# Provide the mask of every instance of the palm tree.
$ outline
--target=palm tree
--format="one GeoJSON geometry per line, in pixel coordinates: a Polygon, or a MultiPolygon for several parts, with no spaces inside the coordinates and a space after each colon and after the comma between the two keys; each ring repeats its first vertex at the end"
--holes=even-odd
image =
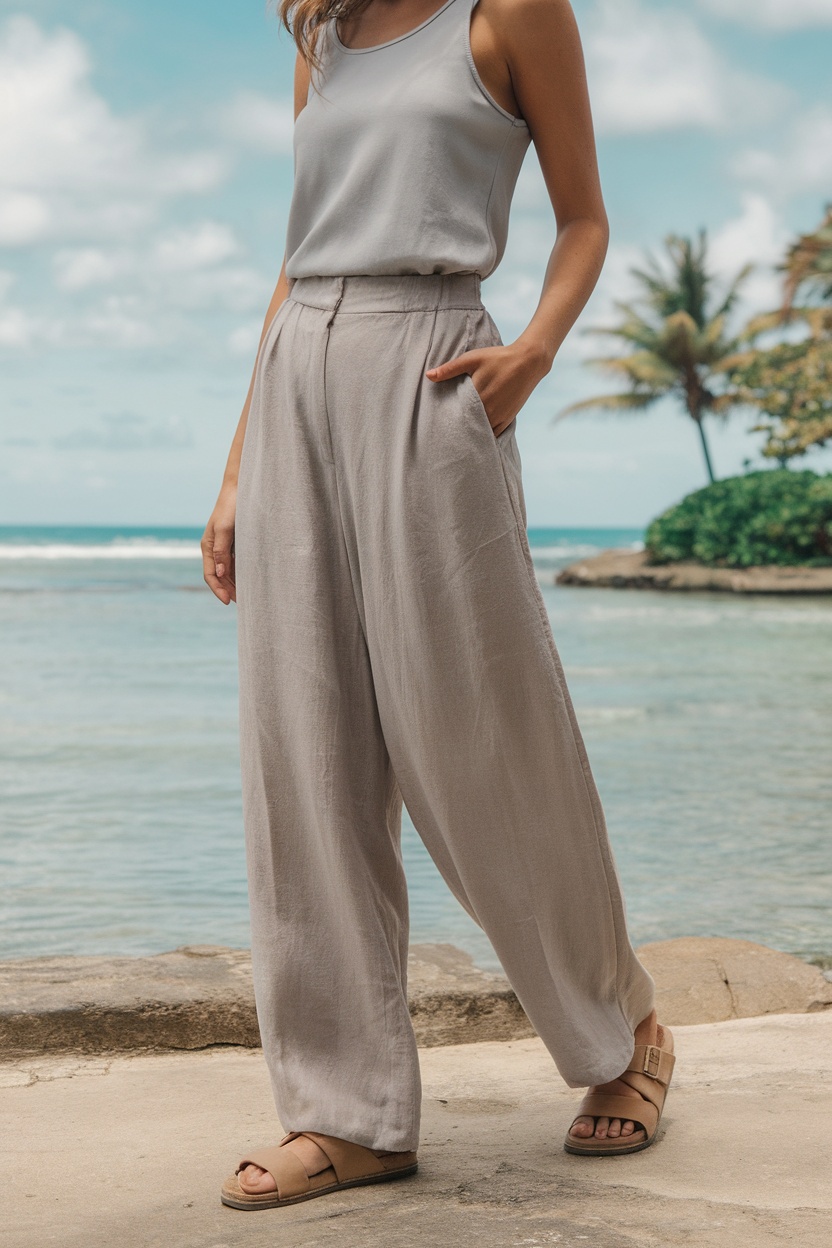
{"type": "Polygon", "coordinates": [[[732,387],[762,418],[753,430],[766,432],[769,437],[762,453],[784,464],[788,459],[832,442],[832,205],[828,205],[821,225],[812,233],[799,236],[788,250],[780,270],[785,276],[782,306],[778,310],[753,317],[742,334],[749,346],[726,363],[732,387]],[[807,331],[803,339],[779,341],[773,346],[759,348],[756,340],[789,324],[802,323],[807,331]],[[796,307],[797,295],[804,296],[804,303],[796,307]]]}
{"type": "Polygon", "coordinates": [[[707,231],[701,230],[696,242],[670,234],[664,241],[670,261],[670,273],[648,254],[646,268],[630,270],[642,289],[634,300],[615,302],[622,317],[617,325],[588,329],[588,333],[608,335],[629,347],[627,354],[599,357],[588,361],[627,383],[628,388],[623,392],[596,396],[568,406],[555,416],[557,420],[580,411],[605,409],[625,412],[644,411],[669,394],[679,398],[697,426],[710,482],[716,480],[703,422],[706,414],[726,414],[737,400],[725,383],[723,361],[737,350],[740,341],[728,334],[727,319],[736,302],[741,284],[754,266],[746,265],[730,284],[726,294],[711,308],[714,277],[707,268],[707,231]]]}
{"type": "Polygon", "coordinates": [[[786,275],[783,315],[788,316],[799,288],[803,287],[814,288],[824,300],[832,300],[832,204],[826,206],[825,216],[819,227],[812,233],[800,236],[790,247],[782,267],[786,275]]]}

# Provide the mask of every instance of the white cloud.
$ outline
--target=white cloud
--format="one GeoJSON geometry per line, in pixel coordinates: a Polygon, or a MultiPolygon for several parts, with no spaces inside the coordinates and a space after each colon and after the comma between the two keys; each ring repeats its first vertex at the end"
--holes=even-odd
{"type": "Polygon", "coordinates": [[[820,104],[797,118],[779,149],[749,148],[740,153],[735,162],[735,172],[741,179],[767,188],[772,195],[782,199],[808,191],[827,191],[832,181],[832,108],[820,104]]]}
{"type": "Polygon", "coordinates": [[[109,253],[99,248],[89,248],[65,249],[57,253],[53,259],[56,286],[63,290],[72,291],[110,283],[130,267],[130,257],[124,254],[109,253]]]}
{"type": "Polygon", "coordinates": [[[118,452],[126,451],[185,448],[193,444],[193,436],[190,427],[179,417],[161,421],[152,421],[147,417],[131,411],[124,411],[101,417],[97,426],[81,427],[53,438],[55,447],[68,450],[100,450],[118,452]]]}
{"type": "Polygon", "coordinates": [[[28,16],[16,15],[0,27],[0,239],[8,244],[26,244],[45,236],[70,238],[77,235],[126,234],[153,218],[160,202],[173,196],[201,193],[217,185],[224,175],[225,165],[216,152],[160,152],[153,149],[143,124],[134,118],[117,115],[91,85],[91,62],[83,41],[68,29],[46,32],[28,16]]]}
{"type": "Polygon", "coordinates": [[[754,119],[759,121],[782,101],[784,89],[743,72],[726,63],[688,14],[676,9],[649,9],[636,0],[600,0],[594,20],[590,22],[585,43],[594,114],[599,132],[610,134],[659,132],[683,128],[713,129],[754,119]]]}
{"type": "Polygon", "coordinates": [[[21,308],[9,304],[5,301],[16,281],[16,275],[8,270],[0,270],[0,348],[19,349],[29,347],[34,334],[34,322],[21,308]]]}
{"type": "Polygon", "coordinates": [[[790,237],[790,232],[778,212],[768,199],[761,194],[748,192],[742,196],[742,210],[739,216],[726,222],[714,232],[709,243],[709,257],[712,269],[725,281],[730,281],[746,263],[753,263],[755,268],[741,289],[741,299],[737,306],[737,321],[755,313],[778,307],[782,297],[782,276],[775,271],[775,266],[781,261],[790,237]]]}
{"type": "Polygon", "coordinates": [[[155,247],[153,259],[159,268],[166,271],[193,270],[213,266],[239,253],[241,248],[231,229],[225,224],[212,221],[205,221],[193,227],[173,231],[159,240],[155,247]]]}
{"type": "Polygon", "coordinates": [[[279,155],[290,155],[293,150],[294,108],[292,99],[278,99],[256,92],[246,91],[238,94],[220,114],[220,128],[223,135],[236,144],[279,155]]]}
{"type": "Polygon", "coordinates": [[[34,326],[30,317],[22,310],[18,308],[0,308],[0,346],[7,348],[24,348],[29,346],[34,336],[34,326]]]}
{"type": "Polygon", "coordinates": [[[169,230],[140,244],[112,249],[97,247],[63,248],[52,256],[56,287],[64,291],[75,292],[118,283],[117,294],[124,306],[129,297],[137,307],[143,300],[147,307],[146,317],[157,320],[175,308],[205,308],[238,311],[260,304],[269,294],[268,280],[250,266],[233,261],[243,250],[232,229],[223,222],[205,220],[186,227],[169,230]]]}
{"type": "Polygon", "coordinates": [[[593,327],[614,324],[619,318],[616,303],[633,297],[638,291],[630,269],[644,265],[645,250],[633,244],[614,244],[610,246],[600,278],[574,329],[559,352],[559,360],[581,362],[603,353],[609,344],[588,332],[593,327]]]}
{"type": "MultiPolygon", "coordinates": [[[[227,159],[213,150],[173,150],[167,136],[155,133],[142,118],[120,113],[94,88],[89,50],[74,31],[44,28],[28,16],[18,15],[0,23],[0,244],[19,247],[49,246],[55,287],[49,308],[30,314],[24,307],[2,304],[0,347],[16,349],[41,345],[71,349],[91,345],[125,349],[168,349],[175,343],[205,348],[203,313],[236,315],[266,307],[270,282],[242,259],[243,248],[229,224],[204,218],[161,226],[175,199],[210,192],[223,179],[227,159]]],[[[237,98],[226,119],[227,125],[248,123],[249,141],[276,146],[286,125],[283,106],[250,93],[237,98]]]]}
{"type": "Polygon", "coordinates": [[[50,215],[48,206],[41,196],[27,192],[14,190],[6,191],[0,190],[0,245],[9,246],[24,245],[33,242],[46,233],[49,225],[50,215]]]}
{"type": "MultiPolygon", "coordinates": [[[[773,268],[782,258],[790,233],[776,209],[763,195],[749,192],[742,196],[741,212],[710,233],[708,239],[708,266],[716,279],[714,296],[718,297],[746,263],[752,262],[756,267],[744,283],[733,320],[737,326],[752,314],[777,307],[781,293],[781,278],[773,268]]],[[[660,241],[655,247],[643,248],[630,244],[615,244],[611,246],[598,284],[580,318],[576,330],[567,339],[559,354],[561,362],[580,362],[603,353],[610,347],[610,340],[592,335],[591,328],[616,323],[620,317],[615,304],[640,296],[641,288],[631,270],[645,268],[648,251],[663,271],[670,272],[669,257],[660,241]]]]}
{"type": "Polygon", "coordinates": [[[228,338],[228,347],[233,355],[254,356],[258,347],[262,330],[262,322],[252,321],[233,329],[228,338]]]}
{"type": "Polygon", "coordinates": [[[157,297],[170,308],[176,307],[193,311],[209,309],[236,312],[247,312],[255,309],[265,311],[277,277],[271,281],[255,269],[241,265],[235,265],[190,272],[187,276],[177,274],[176,278],[157,288],[159,292],[157,297]]]}
{"type": "Polygon", "coordinates": [[[17,16],[9,19],[0,39],[0,81],[4,82],[0,103],[0,164],[5,178],[30,187],[76,187],[81,183],[111,184],[122,179],[141,151],[141,136],[136,124],[115,117],[102,99],[95,94],[88,80],[91,68],[86,50],[78,37],[65,29],[48,36],[29,17],[17,16]]]}
{"type": "Polygon", "coordinates": [[[73,317],[53,328],[52,335],[64,346],[98,345],[132,349],[151,347],[166,338],[165,320],[138,295],[110,294],[84,315],[73,317]]]}
{"type": "Polygon", "coordinates": [[[808,28],[832,25],[832,0],[700,0],[701,6],[721,18],[739,21],[749,25],[778,29],[808,28]]]}
{"type": "MultiPolygon", "coordinates": [[[[127,349],[160,347],[204,341],[204,328],[194,320],[194,313],[242,313],[265,308],[271,289],[269,279],[248,264],[237,260],[243,250],[232,229],[222,222],[204,220],[182,229],[169,230],[131,246],[62,248],[51,257],[56,288],[73,298],[68,311],[57,307],[51,321],[29,322],[25,341],[47,342],[65,347],[97,345],[127,349]]],[[[4,337],[9,346],[20,340],[23,331],[9,327],[4,337]]],[[[4,289],[0,272],[0,297],[4,289]]]]}

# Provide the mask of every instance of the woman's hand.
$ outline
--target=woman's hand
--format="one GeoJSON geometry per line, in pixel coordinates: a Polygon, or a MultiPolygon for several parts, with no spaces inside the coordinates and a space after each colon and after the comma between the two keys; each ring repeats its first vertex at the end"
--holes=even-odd
{"type": "Polygon", "coordinates": [[[530,344],[519,339],[511,344],[472,349],[441,365],[427,371],[426,377],[433,382],[442,382],[465,373],[469,374],[483,404],[496,438],[508,428],[539,382],[550,370],[552,361],[543,347],[530,344]]]}
{"type": "Polygon", "coordinates": [[[201,541],[204,580],[218,599],[226,605],[236,600],[235,568],[233,550],[237,491],[236,484],[224,484],[201,541]]]}

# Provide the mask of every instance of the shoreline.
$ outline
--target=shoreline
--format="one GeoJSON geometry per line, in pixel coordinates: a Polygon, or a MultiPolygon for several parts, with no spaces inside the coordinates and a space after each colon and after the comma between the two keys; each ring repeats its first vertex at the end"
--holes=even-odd
{"type": "MultiPolygon", "coordinates": [[[[34,1055],[168,1052],[225,1046],[259,1048],[249,951],[218,946],[186,946],[168,953],[146,957],[46,957],[0,961],[0,1051],[6,1060],[34,1055]]],[[[748,941],[723,938],[686,937],[640,946],[639,955],[656,982],[658,1014],[669,1025],[692,1025],[775,1014],[816,1013],[832,1009],[832,974],[793,956],[748,941]]],[[[410,1011],[419,1046],[424,1048],[529,1038],[535,1034],[505,976],[478,969],[469,955],[448,944],[412,945],[408,965],[410,1011]]]]}
{"type": "Polygon", "coordinates": [[[556,574],[553,581],[556,585],[624,589],[646,589],[682,592],[705,591],[768,595],[832,595],[832,567],[791,567],[769,566],[745,568],[714,568],[690,562],[650,565],[645,551],[633,551],[610,548],[597,555],[576,561],[556,574]]]}

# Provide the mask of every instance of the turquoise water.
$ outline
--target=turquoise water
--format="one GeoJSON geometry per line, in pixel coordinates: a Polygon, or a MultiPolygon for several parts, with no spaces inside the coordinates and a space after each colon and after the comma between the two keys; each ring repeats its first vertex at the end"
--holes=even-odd
{"type": "MultiPolygon", "coordinates": [[[[0,529],[0,957],[56,953],[147,953],[191,943],[248,944],[248,928],[238,775],[235,610],[221,608],[202,585],[196,529],[0,529]]],[[[638,543],[637,530],[532,530],[536,566],[607,814],[636,942],[693,934],[746,937],[808,957],[832,954],[832,801],[832,670],[832,602],[555,588],[555,569],[601,547],[638,543]]],[[[488,943],[446,891],[407,819],[403,841],[411,893],[413,940],[448,940],[471,951],[484,966],[494,964],[488,943]]]]}

